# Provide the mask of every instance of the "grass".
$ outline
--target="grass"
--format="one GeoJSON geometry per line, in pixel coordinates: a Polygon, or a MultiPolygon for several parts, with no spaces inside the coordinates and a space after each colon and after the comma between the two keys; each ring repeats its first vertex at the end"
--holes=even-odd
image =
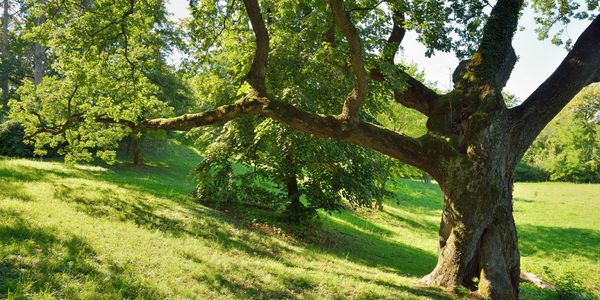
{"type": "MultiPolygon", "coordinates": [[[[454,295],[418,285],[418,279],[429,272],[436,263],[436,235],[441,209],[441,196],[436,185],[401,180],[397,184],[395,198],[386,200],[384,213],[363,209],[332,214],[320,213],[321,227],[314,243],[303,243],[268,221],[268,215],[258,215],[254,218],[241,218],[234,213],[224,213],[195,203],[190,195],[193,189],[193,179],[188,175],[200,159],[192,149],[172,142],[147,156],[148,166],[139,168],[122,164],[110,167],[69,167],[58,162],[0,159],[0,298],[59,298],[98,299],[135,298],[154,299],[177,298],[207,299],[272,298],[337,299],[453,299],[454,295]]],[[[515,216],[519,227],[523,269],[543,276],[543,267],[548,266],[558,275],[575,272],[587,288],[599,293],[600,223],[597,213],[600,209],[600,185],[545,184],[518,184],[515,189],[515,216]]],[[[525,295],[535,295],[535,288],[525,287],[525,295]]]]}

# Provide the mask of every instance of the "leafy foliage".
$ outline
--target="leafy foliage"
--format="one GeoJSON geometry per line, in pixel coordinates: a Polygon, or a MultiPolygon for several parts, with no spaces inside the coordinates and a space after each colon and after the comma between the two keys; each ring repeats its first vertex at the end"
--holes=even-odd
{"type": "Polygon", "coordinates": [[[550,179],[560,181],[589,182],[600,182],[600,86],[596,84],[589,87],[580,93],[555,120],[551,122],[536,140],[524,158],[525,162],[550,174],[550,179]]]}
{"type": "Polygon", "coordinates": [[[563,45],[567,48],[571,48],[573,41],[568,35],[567,26],[572,19],[586,20],[593,20],[600,10],[600,1],[596,0],[574,1],[570,0],[566,1],[560,0],[532,0],[531,5],[536,15],[535,20],[538,25],[536,31],[540,40],[550,38],[552,43],[556,45],[563,45]]]}
{"type": "Polygon", "coordinates": [[[599,298],[590,291],[584,287],[581,280],[572,272],[567,272],[564,276],[559,276],[553,273],[549,268],[545,266],[544,270],[546,274],[550,280],[556,287],[556,295],[558,300],[595,300],[599,298]]]}
{"type": "Polygon", "coordinates": [[[67,161],[90,160],[94,155],[108,161],[114,159],[117,143],[131,132],[139,121],[149,117],[169,115],[173,110],[170,104],[181,107],[190,105],[182,85],[177,83],[179,79],[172,75],[162,75],[173,72],[166,66],[164,56],[169,50],[167,41],[174,39],[175,35],[167,19],[163,1],[147,1],[142,5],[133,1],[96,1],[92,2],[66,1],[59,3],[32,2],[27,8],[32,18],[42,21],[31,25],[22,35],[30,41],[47,46],[50,63],[40,84],[25,79],[17,93],[18,97],[11,101],[10,117],[24,125],[26,135],[33,137],[37,154],[44,154],[46,146],[55,147],[65,145],[61,153],[65,154],[67,161]],[[169,97],[174,102],[162,101],[157,97],[169,97]]]}
{"type": "MultiPolygon", "coordinates": [[[[198,186],[196,193],[198,198],[204,201],[243,203],[278,208],[292,205],[286,180],[291,176],[298,184],[300,193],[306,206],[300,214],[307,216],[312,214],[319,208],[338,211],[346,200],[353,206],[370,206],[375,198],[382,198],[382,185],[391,177],[399,173],[419,173],[373,151],[330,140],[317,139],[294,131],[269,119],[251,118],[229,122],[224,127],[197,129],[194,134],[204,151],[205,159],[197,170],[198,186]]],[[[264,4],[271,38],[267,84],[274,98],[280,99],[308,111],[330,114],[338,113],[339,107],[354,79],[344,66],[347,62],[342,57],[347,57],[341,36],[335,37],[335,41],[322,40],[322,35],[329,25],[324,3],[316,9],[304,3],[281,1],[264,4]]],[[[248,53],[252,53],[253,41],[245,39],[250,35],[247,27],[239,25],[247,23],[243,8],[234,2],[201,1],[192,7],[193,18],[186,24],[194,34],[189,47],[192,61],[201,61],[205,63],[191,81],[201,107],[210,108],[235,102],[245,93],[248,87],[240,84],[244,78],[248,64],[240,64],[240,60],[250,61],[248,53]],[[215,36],[214,27],[220,31],[215,36]]],[[[396,79],[380,84],[371,84],[371,95],[360,117],[378,123],[395,124],[401,131],[417,134],[413,129],[415,124],[424,125],[424,118],[414,112],[402,121],[387,112],[400,110],[386,89],[387,85],[403,85],[403,81],[396,79]]],[[[370,43],[371,64],[380,64],[377,49],[382,49],[383,42],[380,38],[389,27],[387,18],[383,18],[383,11],[376,9],[363,14],[357,2],[355,17],[359,19],[360,29],[366,43],[370,43]]],[[[412,65],[407,71],[414,75],[417,69],[412,65]]],[[[287,209],[288,218],[299,219],[288,215],[295,213],[287,209]]]]}
{"type": "Polygon", "coordinates": [[[33,148],[23,143],[24,132],[22,127],[17,122],[13,121],[8,121],[0,124],[0,155],[4,156],[19,157],[32,157],[33,153],[33,148]]]}
{"type": "Polygon", "coordinates": [[[524,162],[520,161],[515,170],[515,181],[520,182],[543,182],[549,180],[549,175],[543,170],[539,168],[528,165],[524,162]]]}

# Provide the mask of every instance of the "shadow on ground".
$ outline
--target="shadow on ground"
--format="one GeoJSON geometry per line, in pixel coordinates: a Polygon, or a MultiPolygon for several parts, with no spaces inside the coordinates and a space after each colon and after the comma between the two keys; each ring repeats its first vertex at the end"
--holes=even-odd
{"type": "Polygon", "coordinates": [[[600,260],[600,231],[587,229],[575,228],[564,228],[527,225],[518,226],[520,250],[523,256],[557,257],[560,258],[568,256],[580,256],[595,261],[600,260]]]}
{"type": "MultiPolygon", "coordinates": [[[[282,243],[274,243],[250,231],[245,221],[192,202],[189,195],[193,189],[193,182],[189,175],[190,166],[174,168],[164,165],[140,167],[118,165],[103,171],[86,171],[67,169],[39,169],[22,165],[14,169],[0,169],[1,188],[0,196],[25,201],[35,201],[24,192],[28,184],[43,182],[52,184],[55,198],[94,218],[104,218],[134,223],[140,227],[160,231],[175,237],[186,236],[209,240],[224,249],[235,249],[252,256],[269,258],[294,268],[305,268],[285,258],[281,253],[293,251],[282,243]],[[115,185],[124,190],[120,195],[111,187],[85,185],[92,179],[115,185]],[[237,233],[232,237],[231,228],[237,233]]],[[[7,291],[17,294],[46,293],[59,298],[72,298],[77,290],[63,284],[71,278],[91,287],[86,289],[101,294],[109,292],[121,298],[165,298],[151,287],[142,285],[129,266],[98,259],[95,251],[83,237],[69,235],[51,227],[38,227],[20,216],[18,211],[0,210],[0,216],[3,220],[0,230],[1,251],[0,270],[0,296],[5,297],[7,291]]],[[[435,256],[425,251],[385,238],[392,232],[373,223],[355,216],[346,218],[353,226],[339,222],[327,235],[336,242],[331,244],[307,244],[300,242],[289,242],[295,247],[305,247],[319,253],[324,253],[359,264],[383,269],[388,272],[414,276],[424,276],[435,264],[435,256]]],[[[249,285],[232,277],[215,274],[211,277],[198,276],[197,281],[222,289],[239,298],[293,298],[298,294],[315,288],[319,283],[305,277],[273,273],[288,288],[284,290],[274,289],[267,285],[249,285]]],[[[382,281],[375,283],[398,291],[445,300],[448,296],[436,290],[403,286],[382,281]]],[[[436,211],[435,205],[417,203],[409,207],[416,210],[436,211]]],[[[339,270],[339,275],[354,276],[357,280],[373,283],[367,276],[361,277],[339,270]]],[[[211,267],[200,258],[188,255],[186,259],[211,267]]],[[[247,276],[254,276],[250,269],[247,276]]]]}
{"type": "Polygon", "coordinates": [[[140,297],[150,299],[160,299],[164,298],[150,287],[141,285],[135,278],[132,273],[126,271],[127,267],[119,265],[110,261],[100,261],[96,258],[96,254],[83,237],[61,235],[56,228],[32,226],[15,211],[0,210],[0,217],[4,220],[0,228],[0,279],[0,297],[5,298],[9,296],[30,295],[38,294],[39,297],[78,298],[77,290],[64,285],[71,278],[76,278],[80,282],[99,295],[108,294],[124,298],[133,298],[140,297]]]}

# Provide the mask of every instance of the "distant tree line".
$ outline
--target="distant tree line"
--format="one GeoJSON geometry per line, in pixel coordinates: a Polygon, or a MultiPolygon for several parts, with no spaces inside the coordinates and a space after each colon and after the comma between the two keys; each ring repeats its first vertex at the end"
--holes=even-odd
{"type": "Polygon", "coordinates": [[[527,181],[563,181],[585,183],[600,183],[600,84],[594,84],[583,90],[553,121],[548,124],[529,149],[516,171],[516,180],[527,181]]]}

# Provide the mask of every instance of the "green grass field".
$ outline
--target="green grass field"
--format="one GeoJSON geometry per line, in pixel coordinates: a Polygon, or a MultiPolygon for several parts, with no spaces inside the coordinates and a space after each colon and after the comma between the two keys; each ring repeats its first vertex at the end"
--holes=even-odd
{"type": "MultiPolygon", "coordinates": [[[[455,295],[420,286],[417,281],[435,266],[437,229],[441,211],[441,197],[437,185],[401,180],[395,185],[396,196],[386,201],[384,213],[367,209],[320,215],[321,225],[310,243],[301,241],[264,215],[241,217],[234,212],[224,213],[195,203],[190,195],[194,185],[189,173],[200,159],[194,151],[174,142],[147,156],[148,167],[136,168],[124,164],[111,167],[68,167],[59,162],[0,159],[0,298],[115,299],[119,298],[266,299],[296,298],[313,299],[454,299],[455,295]]],[[[572,271],[587,288],[600,295],[600,185],[582,185],[555,183],[516,184],[515,191],[515,217],[518,225],[523,269],[544,276],[544,265],[560,276],[572,271]]],[[[524,298],[538,298],[540,291],[524,284],[524,298]]]]}

